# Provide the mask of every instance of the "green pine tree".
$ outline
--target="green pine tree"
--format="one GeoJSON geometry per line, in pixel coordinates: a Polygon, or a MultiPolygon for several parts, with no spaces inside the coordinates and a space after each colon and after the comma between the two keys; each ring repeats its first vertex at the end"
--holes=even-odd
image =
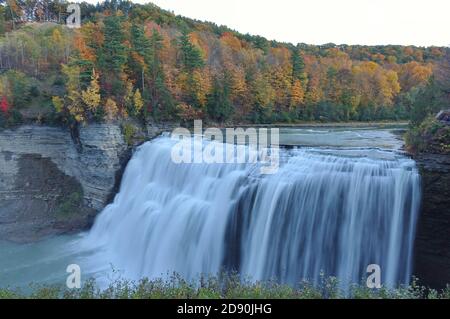
{"type": "Polygon", "coordinates": [[[106,71],[111,69],[117,72],[122,72],[124,68],[127,58],[128,50],[124,43],[126,38],[122,26],[122,18],[118,16],[110,16],[104,19],[104,43],[102,55],[103,61],[102,66],[106,71]]]}
{"type": "Polygon", "coordinates": [[[293,53],[292,54],[292,82],[293,84],[296,80],[300,80],[305,89],[307,76],[305,72],[305,65],[304,60],[300,53],[298,49],[294,49],[293,53]]]}
{"type": "Polygon", "coordinates": [[[181,54],[181,60],[183,68],[187,71],[190,72],[197,68],[200,68],[204,66],[204,63],[202,55],[199,49],[193,45],[190,41],[188,33],[184,32],[179,39],[179,43],[181,54]]]}
{"type": "Polygon", "coordinates": [[[230,81],[229,77],[226,73],[224,79],[220,79],[216,76],[214,77],[212,90],[208,97],[207,110],[208,114],[212,119],[217,120],[222,122],[230,118],[233,112],[233,107],[230,98],[230,81]]]}

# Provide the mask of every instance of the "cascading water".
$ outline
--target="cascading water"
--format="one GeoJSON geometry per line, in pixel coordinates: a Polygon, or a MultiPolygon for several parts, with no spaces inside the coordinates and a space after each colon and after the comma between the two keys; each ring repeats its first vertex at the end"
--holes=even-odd
{"type": "Polygon", "coordinates": [[[110,264],[124,272],[125,277],[133,279],[144,277],[162,277],[175,271],[187,279],[193,279],[202,274],[215,274],[224,269],[236,270],[244,276],[254,279],[275,279],[283,283],[296,284],[302,279],[318,282],[323,274],[336,276],[343,282],[360,282],[369,264],[380,264],[383,284],[391,286],[409,282],[415,226],[420,196],[418,173],[412,160],[391,152],[389,159],[363,156],[356,151],[336,151],[313,149],[293,149],[280,151],[283,162],[277,174],[260,176],[254,164],[174,164],[171,159],[171,149],[175,142],[166,136],[141,145],[127,166],[119,193],[113,202],[99,216],[85,241],[88,246],[102,247],[102,257],[96,257],[95,264],[110,264]]]}

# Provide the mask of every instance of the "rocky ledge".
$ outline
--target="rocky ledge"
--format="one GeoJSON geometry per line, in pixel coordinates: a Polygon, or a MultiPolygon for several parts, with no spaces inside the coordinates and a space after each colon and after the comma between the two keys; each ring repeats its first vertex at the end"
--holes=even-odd
{"type": "MultiPolygon", "coordinates": [[[[57,127],[30,125],[0,131],[0,240],[23,242],[38,240],[46,236],[78,231],[90,227],[96,214],[111,200],[118,189],[123,169],[131,155],[132,143],[125,141],[120,124],[96,124],[80,127],[77,138],[73,139],[68,129],[57,127]]],[[[141,141],[158,135],[164,128],[152,125],[140,130],[141,141]]]]}

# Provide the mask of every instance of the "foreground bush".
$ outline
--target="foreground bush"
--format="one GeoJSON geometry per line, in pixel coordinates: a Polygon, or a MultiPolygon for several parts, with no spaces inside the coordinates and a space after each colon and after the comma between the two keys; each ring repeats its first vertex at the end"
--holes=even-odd
{"type": "Polygon", "coordinates": [[[337,299],[345,298],[364,299],[450,299],[450,285],[447,285],[446,289],[439,291],[421,286],[415,281],[409,286],[392,289],[383,288],[379,289],[370,289],[363,285],[354,285],[347,291],[341,290],[337,279],[333,277],[324,280],[319,284],[314,286],[306,282],[302,282],[296,288],[270,281],[266,282],[257,282],[243,281],[236,275],[228,276],[219,278],[215,277],[202,278],[194,282],[186,281],[175,275],[166,280],[160,279],[153,280],[145,279],[137,281],[117,280],[104,289],[100,288],[94,280],[87,280],[80,289],[70,289],[60,285],[31,285],[28,293],[18,289],[0,289],[0,299],[16,299],[20,298],[41,299],[234,299],[337,299]]]}

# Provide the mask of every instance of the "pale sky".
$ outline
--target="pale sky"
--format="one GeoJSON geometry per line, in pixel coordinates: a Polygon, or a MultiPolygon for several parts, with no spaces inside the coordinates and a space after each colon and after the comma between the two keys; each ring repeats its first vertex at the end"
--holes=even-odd
{"type": "MultiPolygon", "coordinates": [[[[270,40],[274,39],[280,41],[296,43],[322,44],[332,42],[338,44],[394,44],[428,46],[432,45],[443,46],[450,46],[450,0],[445,0],[153,0],[152,2],[162,8],[187,17],[214,22],[218,24],[222,24],[240,32],[264,36],[270,40]]],[[[132,2],[143,3],[150,2],[143,0],[135,0],[132,2]]],[[[96,4],[97,0],[88,0],[96,4]]]]}

